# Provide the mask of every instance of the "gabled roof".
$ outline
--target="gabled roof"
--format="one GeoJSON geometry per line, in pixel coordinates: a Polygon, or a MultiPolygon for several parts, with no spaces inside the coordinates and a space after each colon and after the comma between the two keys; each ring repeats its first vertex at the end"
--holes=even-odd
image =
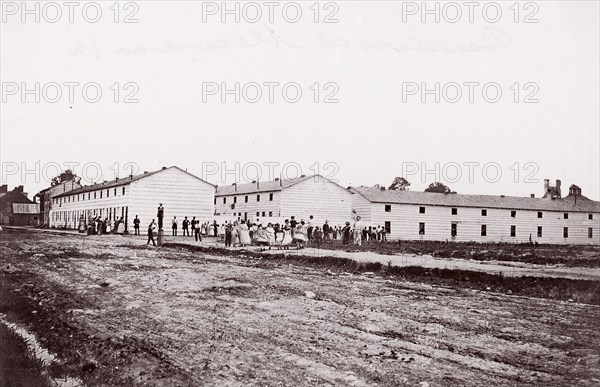
{"type": "Polygon", "coordinates": [[[166,170],[172,169],[176,169],[189,175],[201,181],[214,187],[215,186],[198,177],[176,166],[171,167],[162,169],[157,171],[149,172],[117,179],[96,184],[75,189],[56,196],[54,197],[56,198],[94,191],[98,190],[107,189],[128,185],[133,182],[146,178],[159,173],[166,170]]]}
{"type": "Polygon", "coordinates": [[[12,210],[13,214],[38,214],[40,213],[39,204],[40,203],[12,203],[12,210]]]}
{"type": "Polygon", "coordinates": [[[375,203],[403,204],[436,206],[489,208],[532,210],[570,212],[600,212],[600,202],[591,200],[581,195],[577,195],[576,201],[572,194],[562,199],[553,199],[506,196],[478,195],[449,194],[409,191],[384,190],[362,187],[350,187],[351,191],[359,194],[369,201],[375,203]]]}
{"type": "MultiPolygon", "coordinates": [[[[274,181],[268,181],[262,182],[248,183],[218,187],[217,188],[216,196],[241,195],[265,192],[275,192],[280,191],[300,183],[316,177],[320,178],[327,182],[338,185],[336,183],[329,180],[320,175],[313,175],[309,176],[301,176],[296,178],[286,179],[278,179],[274,181]]],[[[341,190],[345,188],[340,186],[341,190]]]]}
{"type": "Polygon", "coordinates": [[[11,203],[35,203],[31,200],[21,192],[14,190],[8,192],[1,195],[0,196],[0,204],[11,203]]]}

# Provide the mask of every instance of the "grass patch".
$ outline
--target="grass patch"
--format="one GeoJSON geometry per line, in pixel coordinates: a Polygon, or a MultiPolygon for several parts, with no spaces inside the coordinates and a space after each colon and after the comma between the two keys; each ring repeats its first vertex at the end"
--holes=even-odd
{"type": "Polygon", "coordinates": [[[26,387],[30,386],[51,387],[49,380],[44,375],[44,365],[41,360],[37,359],[28,347],[22,337],[2,323],[0,323],[0,386],[21,386],[26,387]]]}

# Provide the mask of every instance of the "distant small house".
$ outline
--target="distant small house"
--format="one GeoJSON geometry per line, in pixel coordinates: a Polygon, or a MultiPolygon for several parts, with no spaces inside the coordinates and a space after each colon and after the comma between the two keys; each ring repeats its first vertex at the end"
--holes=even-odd
{"type": "Polygon", "coordinates": [[[12,216],[11,225],[16,226],[39,226],[41,223],[41,216],[38,203],[12,203],[12,216]]]}
{"type": "Polygon", "coordinates": [[[24,192],[22,185],[13,189],[12,191],[8,191],[7,185],[2,185],[0,188],[0,224],[9,225],[38,225],[40,217],[38,204],[29,199],[26,192],[24,192]]]}

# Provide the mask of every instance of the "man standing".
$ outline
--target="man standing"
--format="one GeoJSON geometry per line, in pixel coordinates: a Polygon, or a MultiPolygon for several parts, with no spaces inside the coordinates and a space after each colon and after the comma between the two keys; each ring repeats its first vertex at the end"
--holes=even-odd
{"type": "Polygon", "coordinates": [[[154,218],[150,224],[149,223],[148,230],[148,237],[147,246],[152,240],[153,245],[156,246],[153,233],[156,228],[155,222],[154,218]]]}
{"type": "Polygon", "coordinates": [[[214,237],[218,237],[218,224],[216,220],[214,220],[213,225],[213,229],[214,237]]]}
{"type": "Polygon", "coordinates": [[[172,236],[177,236],[177,233],[178,223],[176,219],[176,217],[174,217],[172,221],[172,236]]]}
{"type": "Polygon", "coordinates": [[[194,235],[196,241],[202,241],[201,232],[200,221],[195,219],[195,217],[193,217],[192,222],[192,231],[194,235]]]}
{"type": "Polygon", "coordinates": [[[162,203],[159,203],[158,211],[157,212],[158,224],[158,228],[159,230],[163,230],[163,224],[164,212],[164,208],[162,203]]]}
{"type": "Polygon", "coordinates": [[[360,216],[357,216],[353,226],[354,232],[353,230],[354,238],[354,244],[360,246],[362,245],[362,232],[363,228],[360,216]]]}
{"type": "Polygon", "coordinates": [[[313,238],[313,232],[314,228],[313,221],[314,223],[313,216],[314,215],[310,215],[309,218],[309,219],[306,225],[307,227],[307,236],[309,241],[311,241],[313,238]]]}
{"type": "Polygon", "coordinates": [[[328,241],[330,238],[330,227],[328,223],[328,220],[326,220],[322,227],[323,231],[323,237],[325,241],[328,241]]]}
{"type": "Polygon", "coordinates": [[[140,230],[139,232],[140,226],[140,220],[138,217],[138,215],[136,215],[134,221],[133,220],[134,226],[134,235],[135,235],[139,236],[140,234],[140,230]]]}
{"type": "Polygon", "coordinates": [[[184,236],[190,236],[188,226],[189,228],[189,222],[186,215],[182,223],[183,235],[184,236]]]}

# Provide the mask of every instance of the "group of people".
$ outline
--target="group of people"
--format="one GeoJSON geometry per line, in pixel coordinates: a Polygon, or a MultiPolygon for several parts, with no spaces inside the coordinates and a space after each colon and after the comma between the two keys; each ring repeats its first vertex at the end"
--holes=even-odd
{"type": "Polygon", "coordinates": [[[89,219],[89,223],[86,223],[85,219],[82,215],[79,221],[79,225],[78,229],[80,233],[87,233],[87,235],[91,235],[116,234],[125,234],[125,224],[122,217],[117,220],[113,221],[112,219],[106,218],[103,219],[99,216],[94,217],[89,219]]]}
{"type": "MultiPolygon", "coordinates": [[[[363,241],[387,242],[387,230],[382,226],[364,226],[360,216],[356,216],[352,225],[349,221],[343,226],[331,226],[327,220],[321,227],[317,226],[312,214],[308,220],[302,219],[298,222],[294,215],[281,224],[269,222],[264,224],[257,219],[255,221],[239,219],[235,221],[219,224],[215,219],[211,222],[202,222],[194,217],[190,220],[186,215],[181,223],[182,236],[194,237],[196,241],[202,241],[202,237],[210,236],[224,239],[225,247],[238,246],[242,247],[252,245],[287,248],[291,246],[302,249],[308,244],[320,245],[324,242],[342,240],[342,244],[347,245],[352,241],[356,245],[361,246],[363,241]]],[[[148,227],[148,245],[151,241],[155,246],[154,234],[157,228],[162,230],[164,210],[161,203],[157,214],[159,221],[157,226],[154,218],[148,227]]],[[[179,236],[179,221],[175,215],[171,222],[172,236],[179,236]]],[[[140,235],[140,220],[136,214],[133,222],[135,235],[140,235]]]]}

